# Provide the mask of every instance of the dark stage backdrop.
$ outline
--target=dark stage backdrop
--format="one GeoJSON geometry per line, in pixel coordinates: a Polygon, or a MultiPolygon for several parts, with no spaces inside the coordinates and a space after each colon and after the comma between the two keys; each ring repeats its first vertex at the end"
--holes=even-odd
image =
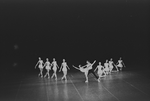
{"type": "Polygon", "coordinates": [[[149,37],[149,25],[148,27],[149,19],[149,4],[148,0],[95,0],[86,0],[88,1],[80,0],[82,1],[76,0],[36,0],[31,1],[27,0],[18,1],[0,0],[0,24],[1,28],[0,32],[1,56],[1,67],[9,68],[24,69],[28,69],[33,68],[37,61],[39,56],[45,61],[45,58],[49,58],[51,62],[54,57],[60,66],[63,58],[65,58],[69,66],[76,65],[84,65],[87,60],[93,62],[95,59],[104,63],[106,59],[114,58],[115,64],[120,57],[122,57],[126,65],[141,65],[148,63],[149,43],[148,45],[149,37]]]}

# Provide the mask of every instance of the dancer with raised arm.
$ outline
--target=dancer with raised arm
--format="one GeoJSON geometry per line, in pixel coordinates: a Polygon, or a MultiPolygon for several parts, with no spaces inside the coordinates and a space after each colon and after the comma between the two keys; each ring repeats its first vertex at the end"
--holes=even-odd
{"type": "Polygon", "coordinates": [[[61,65],[59,72],[62,70],[63,72],[63,77],[61,79],[63,80],[64,78],[66,82],[67,80],[67,76],[66,78],[67,73],[67,69],[69,69],[70,71],[70,69],[65,61],[65,59],[63,59],[63,63],[61,65]]]}
{"type": "Polygon", "coordinates": [[[81,67],[81,65],[79,65],[79,68],[78,68],[74,66],[73,67],[81,71],[82,72],[84,72],[86,78],[86,82],[85,80],[86,84],[88,81],[88,75],[90,70],[92,71],[89,73],[93,73],[94,76],[98,79],[98,78],[92,69],[92,67],[96,61],[96,60],[91,64],[88,60],[86,65],[81,67]],[[85,67],[85,68],[84,69],[84,67],[85,67]]]}
{"type": "Polygon", "coordinates": [[[104,70],[105,74],[107,74],[108,75],[110,70],[109,69],[109,64],[107,59],[105,63],[104,64],[104,68],[105,66],[104,70]]]}
{"type": "Polygon", "coordinates": [[[44,66],[47,71],[44,77],[48,76],[49,79],[50,77],[49,71],[51,70],[51,65],[48,58],[46,58],[46,62],[45,62],[44,66]]]}
{"type": "Polygon", "coordinates": [[[114,63],[112,59],[112,57],[109,62],[109,66],[110,72],[111,73],[114,67],[115,67],[118,72],[118,68],[114,63]]]}
{"type": "Polygon", "coordinates": [[[44,65],[43,60],[42,61],[40,57],[39,56],[39,60],[35,66],[35,70],[38,64],[38,67],[40,71],[41,72],[37,75],[43,77],[43,67],[44,69],[43,65],[43,63],[44,65]]]}
{"type": "Polygon", "coordinates": [[[121,57],[120,58],[116,64],[116,65],[119,69],[121,71],[123,67],[126,67],[121,57]]]}
{"type": "Polygon", "coordinates": [[[98,80],[99,83],[100,81],[100,77],[104,77],[105,76],[104,68],[101,64],[101,62],[99,62],[99,65],[95,68],[94,72],[95,71],[98,69],[97,73],[99,77],[98,80]],[[104,76],[103,75],[104,72],[104,76]]]}
{"type": "Polygon", "coordinates": [[[95,76],[96,79],[100,78],[95,74],[93,67],[94,63],[95,65],[96,59],[92,64],[88,61],[87,60],[87,65],[86,65],[89,70],[88,75],[91,73],[95,76]]]}
{"type": "Polygon", "coordinates": [[[57,74],[56,73],[58,68],[59,68],[55,59],[56,58],[53,58],[53,62],[51,64],[53,70],[53,74],[51,78],[53,78],[55,75],[55,80],[57,80],[57,74]]]}
{"type": "Polygon", "coordinates": [[[74,68],[78,70],[79,70],[84,73],[86,80],[85,82],[87,83],[88,81],[88,70],[89,72],[88,68],[83,68],[87,66],[83,66],[79,65],[79,68],[74,66],[73,64],[73,66],[74,68]]]}

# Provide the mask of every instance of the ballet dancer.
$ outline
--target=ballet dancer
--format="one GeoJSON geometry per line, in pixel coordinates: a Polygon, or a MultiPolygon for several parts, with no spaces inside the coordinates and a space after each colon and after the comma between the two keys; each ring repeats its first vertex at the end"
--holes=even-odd
{"type": "Polygon", "coordinates": [[[110,72],[111,73],[114,67],[115,67],[118,72],[118,68],[114,63],[112,59],[112,57],[109,62],[109,66],[110,72]]]}
{"type": "Polygon", "coordinates": [[[57,76],[56,71],[57,73],[57,67],[59,70],[59,68],[55,59],[56,58],[53,58],[53,62],[51,64],[53,71],[54,72],[51,78],[53,78],[55,75],[55,80],[57,80],[57,76]]]}
{"type": "Polygon", "coordinates": [[[51,65],[48,58],[46,58],[46,63],[45,61],[44,67],[45,67],[47,71],[44,77],[48,76],[49,79],[50,77],[49,71],[51,70],[51,65]]]}
{"type": "Polygon", "coordinates": [[[38,64],[38,68],[40,69],[40,73],[37,75],[43,77],[43,72],[42,74],[43,70],[44,67],[43,66],[43,63],[44,65],[43,60],[42,61],[40,57],[39,56],[39,60],[35,66],[35,70],[38,64]]]}
{"type": "Polygon", "coordinates": [[[110,70],[109,69],[109,64],[107,59],[106,62],[104,64],[104,71],[106,75],[108,75],[110,70]]]}
{"type": "Polygon", "coordinates": [[[83,68],[87,66],[82,66],[80,65],[77,67],[73,65],[74,68],[78,70],[79,70],[84,73],[86,80],[85,82],[87,83],[88,81],[88,73],[89,69],[87,68],[83,68]],[[78,69],[78,67],[79,67],[79,68],[78,69]]]}
{"type": "Polygon", "coordinates": [[[99,65],[95,68],[94,72],[95,71],[98,69],[97,73],[99,77],[98,80],[99,83],[100,81],[100,77],[104,77],[106,75],[104,71],[104,66],[101,65],[101,62],[99,62],[99,65]],[[102,76],[103,74],[104,72],[104,76],[102,76]]]}
{"type": "Polygon", "coordinates": [[[69,69],[70,71],[70,69],[65,61],[65,60],[64,58],[60,68],[59,73],[62,69],[63,73],[63,77],[61,79],[63,80],[64,78],[66,82],[67,80],[67,76],[66,78],[67,73],[67,69],[69,69]]]}
{"type": "Polygon", "coordinates": [[[116,64],[116,65],[119,69],[121,71],[123,67],[126,67],[121,57],[120,58],[116,64]]]}
{"type": "Polygon", "coordinates": [[[88,75],[91,73],[95,76],[96,79],[100,78],[96,75],[92,66],[95,64],[96,60],[92,63],[91,64],[88,60],[86,63],[88,63],[86,65],[89,70],[88,75]]]}
{"type": "Polygon", "coordinates": [[[98,79],[98,78],[94,72],[94,69],[93,71],[92,67],[96,61],[96,59],[92,64],[88,61],[86,61],[87,64],[86,65],[81,67],[81,65],[79,65],[79,68],[78,68],[74,66],[73,67],[81,71],[82,72],[84,72],[86,79],[85,83],[86,82],[87,84],[88,80],[89,71],[91,74],[92,72],[94,76],[98,79]],[[85,68],[84,69],[84,67],[85,67],[85,68]]]}

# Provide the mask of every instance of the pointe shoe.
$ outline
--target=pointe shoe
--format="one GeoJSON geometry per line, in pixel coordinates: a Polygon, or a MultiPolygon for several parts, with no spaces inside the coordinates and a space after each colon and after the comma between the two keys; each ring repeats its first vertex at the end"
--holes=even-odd
{"type": "Polygon", "coordinates": [[[86,83],[88,83],[87,79],[85,82],[86,83]]]}

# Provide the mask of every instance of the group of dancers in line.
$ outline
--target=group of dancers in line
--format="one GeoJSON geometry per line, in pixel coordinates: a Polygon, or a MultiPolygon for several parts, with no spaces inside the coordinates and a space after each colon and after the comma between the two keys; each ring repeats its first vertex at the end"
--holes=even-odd
{"type": "MultiPolygon", "coordinates": [[[[73,65],[71,66],[73,67],[78,70],[79,70],[84,73],[86,80],[85,82],[87,83],[88,81],[88,75],[91,73],[95,76],[98,81],[99,82],[100,82],[100,78],[103,77],[104,77],[109,74],[111,74],[111,72],[116,72],[121,71],[123,67],[126,67],[122,59],[121,60],[121,56],[120,58],[116,64],[113,62],[112,58],[108,61],[107,59],[105,63],[104,62],[104,67],[101,63],[100,61],[98,65],[95,69],[93,69],[93,65],[96,63],[96,59],[93,63],[91,63],[88,61],[86,61],[86,65],[83,66],[79,65],[78,67],[73,65]],[[115,66],[116,70],[113,70],[115,66]],[[97,76],[95,73],[97,70],[97,76]]],[[[53,61],[54,62],[50,63],[48,58],[46,58],[46,62],[44,63],[42,59],[39,56],[39,60],[35,66],[35,70],[38,65],[39,70],[40,68],[40,73],[37,75],[41,77],[47,77],[50,78],[50,76],[49,72],[52,68],[53,72],[53,73],[51,77],[52,79],[54,76],[56,81],[57,79],[57,72],[58,68],[60,73],[62,71],[63,73],[63,77],[61,79],[63,80],[64,78],[66,82],[67,80],[67,74],[68,68],[70,71],[70,69],[67,64],[64,58],[60,68],[59,70],[59,66],[58,66],[56,61],[54,57],[53,60],[53,61]],[[43,76],[43,72],[44,66],[47,71],[45,75],[43,76]]]]}

